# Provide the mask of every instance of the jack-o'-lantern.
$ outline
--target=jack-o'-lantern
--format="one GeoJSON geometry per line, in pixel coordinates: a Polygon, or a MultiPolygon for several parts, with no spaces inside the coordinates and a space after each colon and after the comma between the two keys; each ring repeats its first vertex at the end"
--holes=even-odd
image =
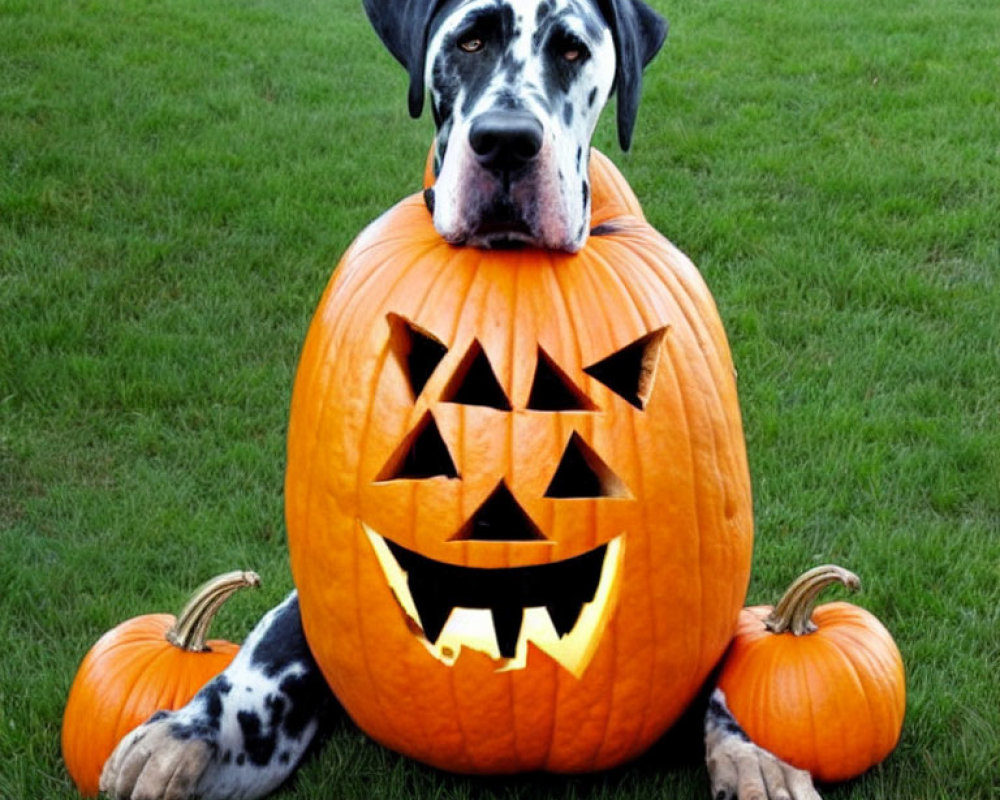
{"type": "Polygon", "coordinates": [[[713,300],[692,263],[641,219],[620,216],[575,255],[536,250],[487,251],[449,246],[436,233],[419,195],[399,204],[366,229],[348,250],[324,294],[304,344],[294,390],[289,428],[286,509],[292,567],[308,642],[333,691],[358,725],[379,742],[417,759],[457,772],[584,771],[606,768],[639,754],[678,718],[722,655],[733,633],[748,583],[752,538],[750,483],[730,352],[713,300]]]}

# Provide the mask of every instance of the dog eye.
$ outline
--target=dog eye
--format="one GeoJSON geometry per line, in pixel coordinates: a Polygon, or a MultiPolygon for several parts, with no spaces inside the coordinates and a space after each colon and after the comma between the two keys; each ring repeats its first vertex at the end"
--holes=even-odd
{"type": "Polygon", "coordinates": [[[581,64],[589,58],[590,52],[586,46],[577,36],[567,33],[556,34],[550,39],[549,50],[553,57],[557,58],[568,64],[581,64]]]}
{"type": "Polygon", "coordinates": [[[459,42],[459,47],[464,51],[468,53],[474,53],[483,49],[484,43],[481,38],[473,37],[469,37],[459,42]]]}

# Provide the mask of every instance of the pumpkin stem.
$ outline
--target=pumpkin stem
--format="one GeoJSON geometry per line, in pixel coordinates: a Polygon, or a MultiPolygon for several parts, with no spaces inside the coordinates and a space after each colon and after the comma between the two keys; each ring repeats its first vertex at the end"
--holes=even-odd
{"type": "Polygon", "coordinates": [[[209,650],[205,643],[209,627],[215,615],[228,598],[239,589],[248,586],[257,588],[260,584],[260,577],[253,571],[233,571],[214,577],[196,590],[179,615],[175,623],[166,633],[166,638],[170,643],[187,651],[203,652],[209,650]]]}
{"type": "Polygon", "coordinates": [[[861,584],[857,575],[839,566],[827,564],[809,570],[796,579],[782,597],[764,622],[765,628],[774,633],[782,633],[790,630],[794,635],[799,636],[814,632],[817,628],[811,617],[819,593],[832,583],[839,582],[852,591],[859,591],[861,584]]]}

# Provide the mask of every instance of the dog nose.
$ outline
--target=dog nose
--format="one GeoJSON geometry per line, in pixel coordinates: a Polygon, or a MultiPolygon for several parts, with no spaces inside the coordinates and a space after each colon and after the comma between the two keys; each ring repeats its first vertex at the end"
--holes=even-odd
{"type": "Polygon", "coordinates": [[[524,166],[534,159],[542,147],[543,127],[534,115],[521,111],[494,111],[481,114],[473,122],[470,128],[469,141],[480,165],[494,171],[510,171],[524,166]]]}

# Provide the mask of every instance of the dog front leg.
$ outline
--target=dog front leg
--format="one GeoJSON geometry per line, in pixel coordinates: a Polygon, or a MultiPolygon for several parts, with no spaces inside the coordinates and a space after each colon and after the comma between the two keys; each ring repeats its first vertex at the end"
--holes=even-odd
{"type": "Polygon", "coordinates": [[[709,702],[705,720],[706,761],[708,768],[713,800],[821,800],[809,773],[795,768],[753,743],[729,711],[724,694],[720,689],[715,689],[709,702]]]}
{"type": "Polygon", "coordinates": [[[322,714],[333,704],[332,695],[309,650],[301,624],[297,593],[293,591],[282,604],[271,610],[252,631],[229,667],[205,686],[188,705],[174,712],[159,712],[123,739],[106,763],[100,781],[101,791],[118,800],[183,800],[187,798],[259,798],[276,788],[293,770],[315,734],[322,714]]]}

